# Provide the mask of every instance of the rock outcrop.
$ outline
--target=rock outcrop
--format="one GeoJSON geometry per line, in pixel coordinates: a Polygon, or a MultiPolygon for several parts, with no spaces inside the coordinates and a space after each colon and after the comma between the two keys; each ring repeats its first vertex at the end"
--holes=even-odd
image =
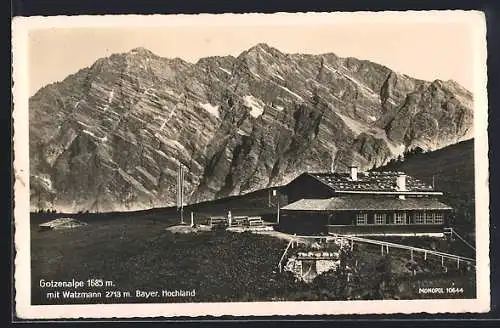
{"type": "Polygon", "coordinates": [[[317,55],[285,54],[264,44],[259,44],[235,57],[207,57],[194,64],[178,59],[162,58],[142,48],[100,59],[91,66],[39,90],[30,100],[30,142],[31,204],[33,209],[52,208],[68,211],[98,211],[127,210],[174,205],[176,198],[177,167],[180,161],[186,168],[185,183],[186,201],[194,202],[243,193],[268,186],[286,183],[304,171],[342,170],[354,162],[364,169],[383,164],[408,148],[419,146],[425,149],[437,149],[472,136],[472,94],[453,81],[422,81],[396,73],[381,65],[352,58],[340,58],[332,54],[317,55]]]}

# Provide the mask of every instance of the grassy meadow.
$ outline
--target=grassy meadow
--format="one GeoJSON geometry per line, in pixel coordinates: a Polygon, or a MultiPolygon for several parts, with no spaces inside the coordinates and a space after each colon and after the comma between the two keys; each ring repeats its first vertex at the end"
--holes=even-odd
{"type": "Polygon", "coordinates": [[[234,233],[223,231],[200,232],[188,234],[177,234],[166,231],[167,227],[177,223],[178,217],[174,214],[169,215],[144,215],[90,220],[80,217],[89,224],[75,229],[41,231],[36,223],[32,225],[32,304],[110,303],[181,302],[226,302],[249,301],[377,299],[422,298],[430,295],[418,295],[418,286],[432,285],[445,286],[459,285],[464,287],[464,293],[457,295],[433,295],[441,298],[474,297],[474,273],[467,271],[454,271],[452,264],[449,272],[443,273],[439,261],[431,261],[422,265],[422,271],[415,277],[404,266],[410,254],[393,251],[389,257],[380,255],[380,248],[364,245],[356,246],[351,259],[357,262],[349,285],[343,272],[331,272],[318,277],[312,284],[298,283],[290,273],[278,273],[277,265],[287,241],[269,236],[247,233],[234,233]],[[39,288],[39,279],[62,281],[96,279],[113,282],[114,287],[84,288],[79,291],[129,291],[132,297],[109,298],[89,299],[47,299],[47,293],[52,290],[39,288]],[[135,298],[136,290],[147,291],[178,290],[196,290],[195,297],[173,297],[135,298]]]}

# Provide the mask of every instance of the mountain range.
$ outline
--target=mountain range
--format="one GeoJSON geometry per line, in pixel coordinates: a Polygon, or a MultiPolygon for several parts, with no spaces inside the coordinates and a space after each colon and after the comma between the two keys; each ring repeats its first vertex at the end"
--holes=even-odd
{"type": "Polygon", "coordinates": [[[407,76],[370,61],[339,57],[332,53],[319,55],[287,54],[265,44],[258,44],[236,56],[219,56],[202,58],[195,63],[161,57],[142,47],[101,59],[60,81],[41,88],[29,101],[30,188],[32,209],[51,208],[63,211],[106,211],[131,210],[174,205],[176,201],[177,170],[180,163],[185,169],[185,201],[191,203],[240,194],[262,188],[286,183],[305,171],[341,171],[354,164],[363,170],[383,165],[407,150],[418,146],[426,150],[435,150],[473,137],[473,95],[455,81],[424,81],[407,76]]]}

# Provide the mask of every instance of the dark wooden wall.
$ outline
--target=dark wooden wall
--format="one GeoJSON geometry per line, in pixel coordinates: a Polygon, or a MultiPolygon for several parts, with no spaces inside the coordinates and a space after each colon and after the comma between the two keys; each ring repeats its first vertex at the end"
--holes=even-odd
{"type": "MultiPolygon", "coordinates": [[[[394,211],[385,211],[387,220],[385,225],[378,225],[374,224],[374,217],[375,213],[384,213],[384,211],[367,212],[368,216],[367,224],[363,225],[357,225],[356,214],[359,212],[351,211],[341,211],[333,213],[306,211],[282,211],[280,218],[280,222],[277,229],[284,232],[308,235],[315,235],[324,234],[329,231],[339,233],[351,233],[355,232],[378,233],[394,233],[398,232],[405,233],[415,233],[442,232],[444,227],[449,225],[449,211],[442,212],[444,217],[444,224],[414,224],[413,221],[407,221],[407,224],[393,224],[392,222],[394,211]]],[[[407,215],[413,216],[413,212],[407,211],[407,215]]]]}
{"type": "Polygon", "coordinates": [[[277,228],[280,231],[291,233],[295,233],[298,235],[302,235],[327,234],[328,214],[321,214],[313,212],[302,212],[299,214],[293,214],[283,213],[280,217],[280,222],[277,228]]]}

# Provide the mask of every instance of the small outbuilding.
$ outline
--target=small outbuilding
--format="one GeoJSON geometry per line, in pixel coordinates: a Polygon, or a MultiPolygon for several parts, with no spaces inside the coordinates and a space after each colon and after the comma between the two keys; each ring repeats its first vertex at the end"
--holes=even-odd
{"type": "Polygon", "coordinates": [[[52,230],[69,229],[87,225],[87,223],[71,218],[58,218],[41,224],[40,223],[39,228],[42,230],[52,230]]]}

